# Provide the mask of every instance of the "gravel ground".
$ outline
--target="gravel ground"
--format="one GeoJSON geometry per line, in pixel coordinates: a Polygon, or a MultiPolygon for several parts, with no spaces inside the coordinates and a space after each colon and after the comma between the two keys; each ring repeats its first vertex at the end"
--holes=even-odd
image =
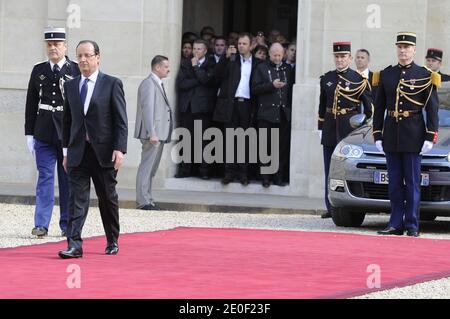
{"type": "MultiPolygon", "coordinates": [[[[177,212],[146,212],[135,210],[121,210],[120,214],[121,224],[121,233],[146,232],[171,229],[182,226],[187,227],[239,228],[308,231],[354,233],[368,235],[375,235],[376,231],[385,227],[388,220],[387,216],[370,215],[366,217],[363,227],[344,229],[335,227],[331,220],[323,220],[316,216],[302,215],[273,215],[217,213],[177,212]]],[[[57,207],[49,231],[49,236],[44,239],[35,239],[31,234],[34,216],[34,206],[0,204],[0,248],[24,246],[64,240],[60,235],[58,224],[57,207]]],[[[406,287],[379,292],[359,297],[364,299],[437,298],[450,298],[450,278],[406,287]]],[[[450,218],[440,218],[435,222],[422,223],[423,238],[450,239],[450,218]]],[[[99,212],[97,208],[91,208],[83,232],[83,238],[104,235],[99,212]]]]}

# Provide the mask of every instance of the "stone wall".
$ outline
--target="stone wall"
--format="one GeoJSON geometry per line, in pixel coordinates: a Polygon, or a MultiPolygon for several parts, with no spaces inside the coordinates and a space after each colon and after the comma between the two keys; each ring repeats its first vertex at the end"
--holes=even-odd
{"type": "MultiPolygon", "coordinates": [[[[36,172],[31,155],[27,153],[23,129],[25,96],[28,78],[34,64],[45,59],[42,31],[46,25],[64,26],[68,21],[76,27],[68,28],[69,56],[74,58],[77,41],[88,38],[98,41],[101,51],[101,71],[118,76],[124,81],[130,127],[129,150],[124,168],[119,175],[119,186],[134,189],[136,170],[140,160],[140,145],[133,137],[137,88],[142,79],[149,74],[151,58],[157,54],[165,54],[171,59],[172,73],[166,84],[173,106],[176,106],[175,83],[180,53],[180,45],[183,22],[183,0],[75,0],[0,0],[0,130],[2,162],[0,166],[0,183],[35,184],[36,172]],[[77,27],[77,8],[80,14],[77,27]]],[[[375,2],[371,0],[299,0],[298,47],[298,59],[297,82],[294,91],[291,185],[283,189],[275,187],[265,191],[258,185],[252,185],[244,190],[239,184],[224,188],[217,182],[196,181],[189,183],[172,179],[175,168],[167,150],[156,180],[156,187],[174,189],[192,189],[203,191],[261,193],[297,196],[320,197],[323,192],[323,177],[321,148],[317,131],[318,81],[320,75],[333,67],[331,45],[333,41],[352,41],[354,49],[364,47],[370,50],[373,56],[372,68],[376,70],[395,62],[395,34],[399,31],[413,31],[418,33],[418,55],[416,61],[422,64],[427,46],[439,47],[450,53],[449,20],[450,9],[445,2],[434,0],[378,0],[375,7],[369,7],[375,2]]],[[[186,10],[185,25],[198,30],[195,17],[201,16],[204,25],[205,14],[209,14],[200,3],[206,5],[209,1],[184,0],[191,6],[186,10]]],[[[211,24],[220,31],[222,21],[211,20],[211,24]]],[[[223,17],[217,12],[208,16],[223,17]]],[[[222,7],[216,3],[210,9],[222,7]]],[[[448,62],[443,70],[450,70],[448,62]]]]}

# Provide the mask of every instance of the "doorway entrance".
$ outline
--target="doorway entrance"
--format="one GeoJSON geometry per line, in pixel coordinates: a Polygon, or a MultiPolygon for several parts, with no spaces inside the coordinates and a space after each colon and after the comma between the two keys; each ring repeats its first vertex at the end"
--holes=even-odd
{"type": "Polygon", "coordinates": [[[188,31],[199,33],[203,26],[213,26],[217,35],[226,35],[231,31],[256,33],[262,31],[267,34],[274,29],[279,31],[290,41],[296,37],[298,13],[298,0],[217,0],[213,1],[207,0],[184,0],[183,33],[188,31]]]}

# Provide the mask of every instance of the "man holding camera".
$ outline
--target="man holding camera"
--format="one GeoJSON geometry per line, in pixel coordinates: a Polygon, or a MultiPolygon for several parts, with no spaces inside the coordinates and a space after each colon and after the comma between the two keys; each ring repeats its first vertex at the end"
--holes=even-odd
{"type": "Polygon", "coordinates": [[[261,173],[263,187],[268,188],[272,182],[278,186],[285,186],[284,182],[289,166],[290,128],[292,101],[293,69],[283,61],[285,50],[282,45],[278,43],[273,43],[269,51],[270,61],[258,65],[255,72],[252,83],[252,92],[257,96],[258,114],[257,113],[258,129],[268,129],[267,139],[268,138],[267,146],[273,156],[274,152],[278,152],[279,156],[279,166],[278,171],[273,174],[265,174],[261,173]],[[277,142],[278,147],[272,143],[271,134],[273,129],[278,130],[279,137],[277,142]]]}
{"type": "MultiPolygon", "coordinates": [[[[241,128],[245,131],[251,126],[252,118],[255,112],[255,107],[250,85],[258,59],[253,58],[251,50],[252,38],[252,34],[244,33],[239,36],[238,43],[239,54],[237,54],[236,46],[232,45],[228,48],[226,56],[222,58],[216,66],[215,71],[217,80],[222,83],[220,89],[214,114],[214,120],[223,123],[225,129],[230,128],[235,130],[241,128]]],[[[238,178],[241,184],[245,186],[249,185],[248,176],[248,148],[234,151],[235,158],[233,162],[225,164],[225,175],[221,183],[227,185],[238,178]],[[238,163],[237,158],[237,152],[245,152],[246,156],[246,160],[242,163],[238,163]]]]}

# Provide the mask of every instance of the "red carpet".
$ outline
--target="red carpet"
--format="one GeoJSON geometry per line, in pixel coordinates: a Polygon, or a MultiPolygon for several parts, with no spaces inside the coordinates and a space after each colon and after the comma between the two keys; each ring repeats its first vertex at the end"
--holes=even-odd
{"type": "Polygon", "coordinates": [[[84,259],[64,262],[57,257],[57,252],[65,247],[66,242],[0,250],[0,298],[101,298],[220,299],[253,299],[344,298],[371,292],[367,287],[367,265],[378,264],[381,268],[382,289],[386,289],[450,276],[450,241],[403,238],[391,238],[345,234],[258,230],[226,229],[197,229],[181,228],[173,230],[150,233],[123,235],[120,241],[121,252],[117,257],[103,255],[105,241],[103,237],[86,240],[84,244],[84,259]],[[66,282],[68,275],[67,266],[71,264],[78,264],[81,268],[81,289],[67,289],[66,282]]]}

